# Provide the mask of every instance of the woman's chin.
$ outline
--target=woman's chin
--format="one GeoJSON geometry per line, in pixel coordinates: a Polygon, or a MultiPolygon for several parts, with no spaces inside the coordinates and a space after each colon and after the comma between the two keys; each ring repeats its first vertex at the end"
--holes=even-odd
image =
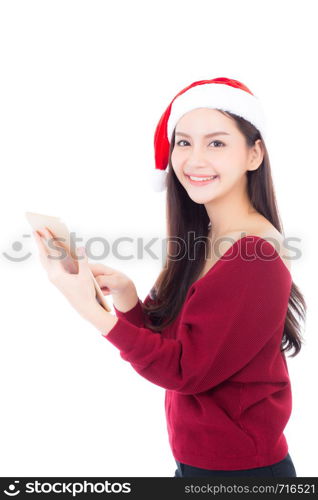
{"type": "Polygon", "coordinates": [[[196,203],[201,204],[205,204],[215,199],[218,196],[213,193],[201,193],[193,192],[193,190],[189,189],[191,190],[187,190],[188,195],[191,200],[196,203]]]}

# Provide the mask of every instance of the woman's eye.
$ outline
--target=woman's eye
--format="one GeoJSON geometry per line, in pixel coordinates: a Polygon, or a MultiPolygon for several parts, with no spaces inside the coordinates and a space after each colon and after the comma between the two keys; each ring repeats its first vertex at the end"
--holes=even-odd
{"type": "MultiPolygon", "coordinates": [[[[210,144],[214,143],[221,144],[223,147],[224,145],[225,144],[221,141],[215,140],[210,143],[210,144]]],[[[179,140],[181,141],[177,142],[177,145],[182,145],[179,143],[184,142],[189,144],[188,141],[184,140],[179,140]]]]}

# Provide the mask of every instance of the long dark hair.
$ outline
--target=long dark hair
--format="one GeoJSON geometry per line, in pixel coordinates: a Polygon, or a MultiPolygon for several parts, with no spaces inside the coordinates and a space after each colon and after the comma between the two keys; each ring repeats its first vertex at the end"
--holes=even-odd
{"type": "MultiPolygon", "coordinates": [[[[170,145],[169,160],[169,167],[167,175],[167,190],[166,197],[168,242],[165,265],[148,295],[148,299],[142,305],[146,319],[145,326],[158,333],[174,321],[182,308],[188,290],[191,285],[198,277],[205,261],[205,250],[204,245],[195,245],[198,250],[196,259],[188,258],[193,252],[193,246],[189,241],[189,233],[193,234],[196,242],[207,238],[209,231],[209,218],[204,205],[193,202],[176,176],[171,164],[171,155],[175,142],[175,131],[173,131],[170,145]],[[183,258],[175,260],[169,257],[180,253],[179,241],[184,242],[183,258]]],[[[277,207],[268,152],[260,133],[252,124],[241,117],[229,112],[218,110],[225,115],[234,119],[238,128],[245,137],[248,147],[252,147],[257,139],[261,139],[264,150],[264,155],[262,163],[256,170],[247,171],[248,185],[248,194],[253,207],[269,221],[280,233],[284,234],[277,207]]],[[[302,339],[300,321],[305,321],[307,306],[303,296],[296,284],[292,283],[281,346],[281,351],[287,351],[294,348],[294,352],[290,357],[296,356],[301,349],[302,339]]]]}

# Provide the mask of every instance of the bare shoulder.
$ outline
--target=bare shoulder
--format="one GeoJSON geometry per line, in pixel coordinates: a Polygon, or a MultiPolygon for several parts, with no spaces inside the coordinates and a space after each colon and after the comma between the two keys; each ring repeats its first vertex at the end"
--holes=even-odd
{"type": "Polygon", "coordinates": [[[233,245],[233,243],[246,236],[257,236],[268,241],[278,253],[286,267],[291,273],[291,254],[289,249],[285,245],[285,238],[266,218],[261,216],[255,218],[246,224],[244,229],[230,232],[218,240],[216,240],[217,250],[221,256],[233,245]]]}
{"type": "Polygon", "coordinates": [[[285,244],[285,240],[284,235],[277,230],[270,222],[265,219],[265,221],[259,225],[254,227],[253,232],[248,234],[253,234],[262,238],[269,242],[278,253],[284,263],[289,271],[291,272],[291,254],[288,248],[285,244]]]}

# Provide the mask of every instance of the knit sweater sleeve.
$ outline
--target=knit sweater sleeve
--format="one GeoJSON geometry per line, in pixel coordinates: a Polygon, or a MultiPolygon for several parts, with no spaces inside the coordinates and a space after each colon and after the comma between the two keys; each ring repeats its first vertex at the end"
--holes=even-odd
{"type": "MultiPolygon", "coordinates": [[[[185,394],[193,394],[206,391],[216,386],[240,371],[258,355],[273,336],[281,334],[286,316],[291,283],[291,276],[280,257],[268,259],[256,256],[246,259],[239,255],[231,260],[220,262],[188,290],[187,297],[173,338],[164,338],[159,334],[143,327],[138,327],[120,318],[110,331],[104,337],[120,350],[121,357],[129,363],[137,373],[156,385],[185,394]]],[[[264,239],[266,249],[272,254],[273,246],[264,239]]]]}
{"type": "Polygon", "coordinates": [[[135,306],[126,312],[119,311],[115,306],[116,305],[113,305],[115,312],[116,316],[129,322],[136,326],[140,327],[144,327],[145,316],[142,308],[142,304],[146,304],[151,301],[150,294],[150,292],[146,297],[143,303],[140,297],[135,305],[135,306]]]}

